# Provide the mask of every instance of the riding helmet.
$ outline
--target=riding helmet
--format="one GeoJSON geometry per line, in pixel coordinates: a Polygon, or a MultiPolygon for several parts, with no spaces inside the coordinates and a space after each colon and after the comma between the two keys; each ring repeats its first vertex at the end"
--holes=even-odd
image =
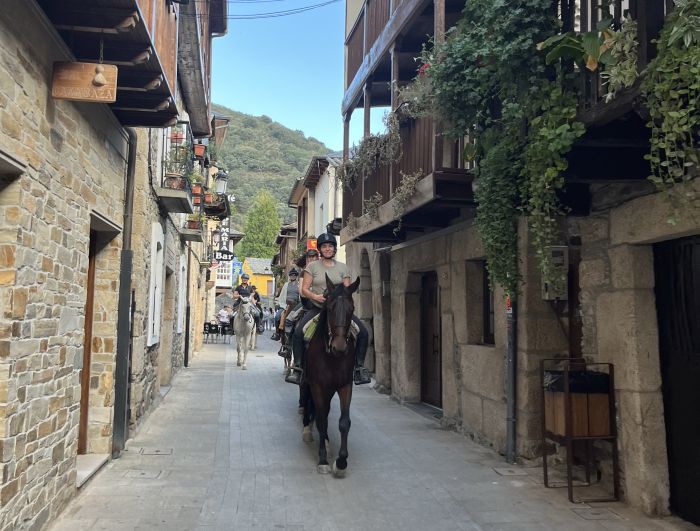
{"type": "Polygon", "coordinates": [[[337,241],[334,235],[327,233],[322,233],[317,239],[317,247],[320,248],[322,244],[329,243],[333,245],[333,246],[337,248],[337,241]]]}
{"type": "Polygon", "coordinates": [[[290,270],[288,274],[290,276],[298,276],[298,271],[294,268],[290,270]]]}
{"type": "Polygon", "coordinates": [[[241,276],[241,279],[250,279],[250,277],[247,273],[243,273],[241,276]]]}

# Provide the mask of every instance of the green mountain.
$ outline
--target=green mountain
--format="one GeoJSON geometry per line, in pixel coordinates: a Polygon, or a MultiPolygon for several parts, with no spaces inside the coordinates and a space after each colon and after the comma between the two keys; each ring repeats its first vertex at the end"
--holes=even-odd
{"type": "Polygon", "coordinates": [[[293,183],[307,168],[312,156],[324,155],[332,151],[321,142],[311,137],[306,137],[303,132],[289,129],[266,116],[252,116],[235,111],[220,105],[212,104],[212,110],[230,118],[229,129],[224,143],[218,154],[218,159],[229,172],[228,192],[234,194],[236,198],[231,224],[240,230],[245,222],[245,217],[257,193],[263,189],[269,191],[277,202],[277,209],[282,220],[286,223],[295,219],[294,211],[286,205],[293,183]]]}

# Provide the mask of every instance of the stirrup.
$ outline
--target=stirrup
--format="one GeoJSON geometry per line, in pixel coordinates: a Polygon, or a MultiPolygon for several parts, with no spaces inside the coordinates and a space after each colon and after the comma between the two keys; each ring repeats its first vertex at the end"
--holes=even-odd
{"type": "Polygon", "coordinates": [[[371,383],[371,379],[369,371],[366,367],[362,366],[355,366],[353,373],[353,378],[355,385],[360,385],[367,384],[371,383]]]}
{"type": "Polygon", "coordinates": [[[303,374],[303,370],[299,367],[295,366],[291,366],[288,374],[285,378],[285,382],[292,383],[292,384],[301,385],[303,374]]]}
{"type": "Polygon", "coordinates": [[[276,332],[271,335],[270,339],[274,341],[278,341],[280,338],[280,337],[276,332]]]}
{"type": "Polygon", "coordinates": [[[278,351],[277,355],[286,359],[292,355],[290,348],[286,345],[282,345],[278,351]]]}

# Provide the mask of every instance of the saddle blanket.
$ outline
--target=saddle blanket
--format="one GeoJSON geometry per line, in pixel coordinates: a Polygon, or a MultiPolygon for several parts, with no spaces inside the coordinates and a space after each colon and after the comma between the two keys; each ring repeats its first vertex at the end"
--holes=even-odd
{"type": "MultiPolygon", "coordinates": [[[[320,313],[306,323],[303,330],[304,342],[310,342],[314,335],[316,331],[321,315],[320,313]]],[[[350,333],[355,341],[356,341],[359,334],[359,327],[353,320],[350,327],[350,333]]]]}

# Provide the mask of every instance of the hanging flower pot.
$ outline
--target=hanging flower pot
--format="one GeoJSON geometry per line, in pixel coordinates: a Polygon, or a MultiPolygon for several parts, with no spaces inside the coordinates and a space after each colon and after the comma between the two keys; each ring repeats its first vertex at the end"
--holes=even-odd
{"type": "Polygon", "coordinates": [[[185,188],[185,179],[182,175],[173,173],[166,173],[164,181],[164,187],[172,189],[180,189],[180,190],[185,188]]]}
{"type": "Polygon", "coordinates": [[[204,200],[205,204],[212,204],[213,202],[214,194],[211,192],[205,192],[204,195],[204,200]]]}
{"type": "Polygon", "coordinates": [[[193,204],[196,205],[201,205],[202,199],[201,195],[194,195],[193,198],[193,204]]]}
{"type": "Polygon", "coordinates": [[[193,183],[192,186],[192,191],[193,195],[198,196],[202,195],[202,184],[200,183],[193,183]]]}
{"type": "Polygon", "coordinates": [[[202,144],[194,144],[193,146],[194,154],[195,158],[199,159],[203,159],[206,151],[206,145],[202,144]]]}
{"type": "Polygon", "coordinates": [[[202,224],[201,220],[193,220],[189,219],[191,220],[187,220],[187,228],[191,230],[201,230],[202,226],[202,224]]]}
{"type": "Polygon", "coordinates": [[[172,144],[177,145],[179,145],[183,143],[185,139],[185,135],[183,131],[173,131],[170,136],[170,140],[172,144]]]}

